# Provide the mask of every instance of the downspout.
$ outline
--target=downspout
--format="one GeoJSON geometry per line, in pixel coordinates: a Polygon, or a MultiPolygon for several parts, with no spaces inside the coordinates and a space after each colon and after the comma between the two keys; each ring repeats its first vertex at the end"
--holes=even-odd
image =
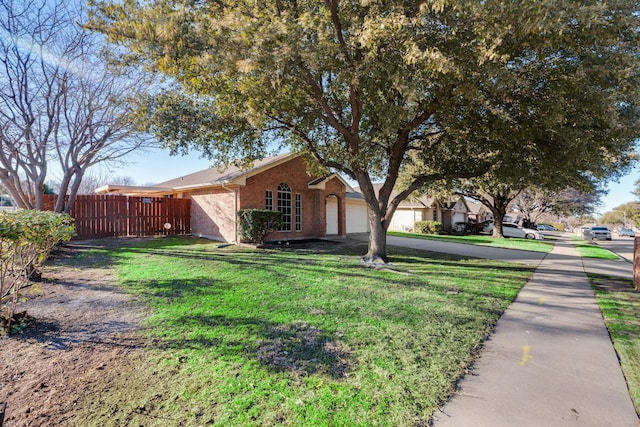
{"type": "Polygon", "coordinates": [[[236,189],[231,189],[226,186],[225,183],[222,183],[222,188],[234,194],[234,215],[233,219],[234,229],[234,240],[232,243],[238,244],[239,240],[238,237],[238,195],[237,186],[236,189]]]}

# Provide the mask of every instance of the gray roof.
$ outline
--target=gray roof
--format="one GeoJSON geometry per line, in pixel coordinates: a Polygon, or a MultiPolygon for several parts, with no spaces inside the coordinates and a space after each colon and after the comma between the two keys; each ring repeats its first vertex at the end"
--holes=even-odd
{"type": "Polygon", "coordinates": [[[487,208],[482,204],[478,202],[471,200],[466,200],[466,203],[470,214],[479,214],[479,213],[484,211],[489,212],[489,209],[487,208]]]}
{"type": "Polygon", "coordinates": [[[282,161],[288,160],[297,156],[290,153],[285,153],[253,162],[253,166],[244,169],[233,165],[213,167],[160,183],[156,184],[155,187],[160,187],[177,189],[229,183],[235,179],[245,176],[249,176],[253,173],[275,165],[282,161]]]}
{"type": "Polygon", "coordinates": [[[352,191],[354,192],[347,191],[345,196],[346,196],[347,199],[358,200],[363,200],[364,202],[364,196],[358,191],[352,191]]]}
{"type": "MultiPolygon", "coordinates": [[[[245,185],[247,178],[279,165],[299,156],[293,153],[284,153],[256,161],[248,168],[232,165],[213,167],[166,181],[148,187],[108,185],[94,189],[96,193],[103,194],[116,193],[134,195],[132,194],[159,195],[177,191],[194,190],[194,189],[221,186],[227,184],[245,185]]],[[[310,188],[324,188],[324,184],[334,178],[339,180],[345,187],[347,192],[354,190],[337,172],[323,177],[315,178],[308,184],[310,188]]]]}

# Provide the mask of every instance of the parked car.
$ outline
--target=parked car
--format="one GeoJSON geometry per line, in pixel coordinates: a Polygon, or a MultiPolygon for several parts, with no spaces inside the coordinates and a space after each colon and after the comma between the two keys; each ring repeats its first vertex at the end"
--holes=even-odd
{"type": "Polygon", "coordinates": [[[493,229],[493,222],[492,220],[489,220],[479,223],[479,229],[484,232],[491,233],[493,229]]]}
{"type": "MultiPolygon", "coordinates": [[[[528,228],[524,228],[517,225],[517,224],[505,222],[503,225],[503,236],[508,237],[521,238],[543,240],[544,237],[539,231],[528,228]]],[[[491,222],[485,225],[483,231],[490,233],[493,231],[493,223],[491,222]]]]}
{"type": "Polygon", "coordinates": [[[623,228],[618,231],[618,236],[621,237],[635,237],[635,231],[629,228],[623,228]]]}
{"type": "Polygon", "coordinates": [[[2,194],[1,196],[0,194],[0,211],[13,211],[18,210],[17,206],[13,202],[9,195],[2,194]]]}
{"type": "Polygon", "coordinates": [[[538,224],[536,227],[538,231],[557,231],[557,230],[554,226],[547,224],[538,224]]]}
{"type": "Polygon", "coordinates": [[[524,228],[512,223],[503,223],[503,235],[506,237],[511,237],[542,240],[545,238],[541,233],[536,230],[528,228],[524,228]]]}
{"type": "Polygon", "coordinates": [[[582,238],[587,239],[589,238],[590,232],[590,227],[588,226],[581,226],[578,230],[577,232],[582,238]]]}
{"type": "Polygon", "coordinates": [[[589,231],[589,236],[591,240],[601,240],[603,239],[608,240],[612,240],[611,231],[605,226],[592,226],[589,231]]]}

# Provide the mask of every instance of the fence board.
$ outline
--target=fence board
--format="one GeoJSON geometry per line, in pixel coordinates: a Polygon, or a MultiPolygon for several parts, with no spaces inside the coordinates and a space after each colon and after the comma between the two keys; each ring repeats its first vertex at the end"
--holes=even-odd
{"type": "MultiPolygon", "coordinates": [[[[190,209],[191,201],[187,199],[106,195],[77,195],[70,213],[75,220],[77,239],[112,237],[174,235],[191,234],[190,209]]],[[[53,210],[57,196],[47,194],[45,202],[46,210],[53,210]]]]}

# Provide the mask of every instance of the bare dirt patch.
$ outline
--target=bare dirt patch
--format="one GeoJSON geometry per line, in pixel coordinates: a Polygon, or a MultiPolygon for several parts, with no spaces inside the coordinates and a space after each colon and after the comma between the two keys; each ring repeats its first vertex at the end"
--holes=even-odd
{"type": "Polygon", "coordinates": [[[114,273],[107,267],[95,266],[101,263],[94,257],[77,256],[91,248],[110,243],[101,241],[94,244],[90,242],[72,243],[61,247],[42,271],[41,293],[30,297],[20,308],[34,318],[33,322],[23,333],[0,338],[0,411],[5,401],[4,427],[66,425],[71,417],[80,397],[90,393],[114,375],[128,368],[136,355],[145,345],[137,330],[146,314],[142,306],[115,285],[114,273]]]}
{"type": "MultiPolygon", "coordinates": [[[[139,369],[140,361],[146,361],[152,348],[157,348],[157,344],[142,336],[141,322],[149,313],[145,307],[117,286],[115,273],[110,267],[112,260],[90,249],[127,245],[127,241],[122,239],[71,242],[58,249],[42,270],[41,293],[32,296],[18,308],[26,311],[34,320],[23,333],[0,338],[0,413],[3,403],[7,403],[3,427],[32,426],[119,425],[180,425],[179,421],[154,419],[151,414],[154,404],[177,401],[176,393],[180,386],[173,383],[172,368],[149,370],[139,369]],[[105,393],[113,395],[109,402],[104,399],[105,393]]],[[[263,362],[278,368],[300,370],[325,370],[332,375],[340,377],[346,368],[341,363],[346,357],[346,350],[318,335],[316,330],[302,328],[303,337],[313,346],[322,348],[327,355],[335,359],[337,368],[332,370],[312,360],[293,361],[292,356],[283,359],[284,352],[277,346],[271,349],[272,353],[262,351],[263,362]]],[[[357,241],[309,241],[269,246],[286,250],[341,253],[350,256],[364,252],[367,244],[357,241]]],[[[287,340],[293,331],[275,331],[287,340]]],[[[198,411],[192,408],[180,409],[198,411]]]]}

